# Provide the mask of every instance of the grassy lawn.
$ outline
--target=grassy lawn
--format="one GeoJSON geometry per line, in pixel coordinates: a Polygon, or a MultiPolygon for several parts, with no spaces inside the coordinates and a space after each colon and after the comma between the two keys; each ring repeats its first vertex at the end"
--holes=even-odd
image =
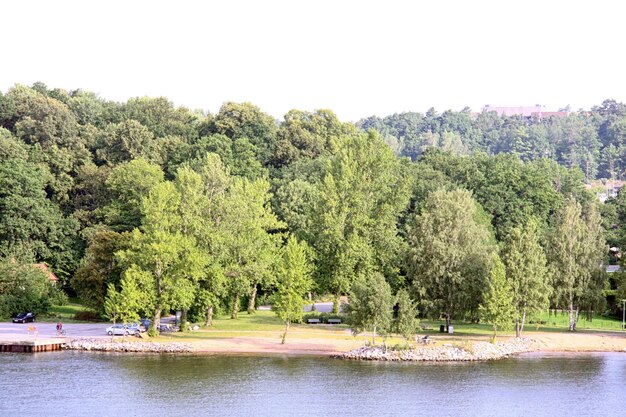
{"type": "MultiPolygon", "coordinates": [[[[201,326],[199,331],[188,333],[182,333],[164,334],[160,337],[167,341],[175,339],[188,341],[212,338],[261,337],[278,337],[284,331],[284,324],[270,311],[259,311],[251,315],[244,312],[240,313],[237,320],[233,320],[226,316],[214,320],[213,326],[206,328],[201,326]]],[[[296,336],[300,339],[314,338],[341,339],[353,338],[347,325],[323,325],[291,324],[289,332],[292,336],[296,336]]],[[[530,319],[535,322],[542,321],[546,324],[538,324],[526,323],[524,331],[561,332],[566,332],[568,327],[568,317],[567,313],[548,316],[546,312],[530,319]]],[[[483,338],[492,335],[492,327],[488,324],[481,324],[453,321],[454,334],[460,336],[483,338]]],[[[578,330],[619,330],[621,326],[621,321],[613,318],[596,316],[589,322],[581,315],[577,326],[578,330]]],[[[445,322],[436,320],[421,320],[420,325],[427,328],[419,330],[418,335],[439,334],[439,326],[445,322]]],[[[403,339],[396,337],[386,340],[389,345],[404,343],[403,339]]],[[[502,335],[515,335],[512,328],[509,332],[497,332],[502,335]]],[[[365,340],[364,336],[360,334],[359,339],[365,340]]]]}
{"type": "MultiPolygon", "coordinates": [[[[556,315],[550,314],[547,311],[529,318],[528,317],[523,331],[560,332],[567,331],[569,326],[569,316],[567,312],[558,312],[556,315]]],[[[586,315],[580,314],[577,326],[577,330],[618,331],[621,329],[622,321],[615,318],[598,315],[594,315],[591,321],[586,320],[586,315]]],[[[487,324],[480,324],[455,321],[451,321],[455,334],[464,335],[486,335],[492,333],[492,326],[487,324]]],[[[429,334],[439,333],[439,326],[446,323],[444,321],[428,320],[421,320],[421,325],[430,327],[430,329],[420,331],[420,333],[429,334]]],[[[508,331],[501,334],[514,334],[514,331],[508,331]]]]}
{"type": "Polygon", "coordinates": [[[71,303],[61,306],[52,306],[49,310],[47,314],[41,314],[37,316],[37,320],[41,322],[55,322],[60,320],[66,323],[87,323],[87,321],[78,320],[74,319],[76,313],[82,311],[89,311],[90,309],[81,304],[75,303],[71,303]]]}

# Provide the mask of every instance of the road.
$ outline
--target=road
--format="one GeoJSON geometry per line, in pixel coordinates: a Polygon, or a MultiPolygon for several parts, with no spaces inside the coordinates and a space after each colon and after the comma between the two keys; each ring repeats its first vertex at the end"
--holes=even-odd
{"type": "MultiPolygon", "coordinates": [[[[0,322],[0,335],[4,334],[14,336],[25,336],[29,335],[28,328],[32,326],[36,327],[38,337],[52,337],[56,336],[56,323],[41,322],[29,323],[14,323],[10,322],[0,322]]],[[[63,323],[63,327],[66,337],[107,337],[105,329],[111,325],[111,323],[63,323]]],[[[176,319],[172,316],[162,318],[162,323],[172,323],[176,319]]]]}

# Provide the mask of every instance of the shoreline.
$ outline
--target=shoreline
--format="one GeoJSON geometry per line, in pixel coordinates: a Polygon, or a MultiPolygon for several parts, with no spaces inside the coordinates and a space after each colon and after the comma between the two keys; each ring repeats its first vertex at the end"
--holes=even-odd
{"type": "Polygon", "coordinates": [[[179,353],[209,355],[310,356],[334,357],[360,360],[465,361],[494,360],[526,353],[579,353],[626,352],[626,333],[609,332],[559,333],[537,332],[527,332],[520,340],[512,336],[499,336],[497,346],[488,342],[489,336],[450,336],[432,337],[433,343],[429,345],[413,345],[411,350],[394,350],[390,347],[385,350],[380,344],[370,347],[364,346],[363,339],[349,338],[339,339],[291,337],[283,346],[276,337],[247,337],[205,338],[186,341],[184,340],[152,341],[144,339],[111,342],[109,338],[77,337],[66,339],[65,349],[131,353],[179,353]]]}

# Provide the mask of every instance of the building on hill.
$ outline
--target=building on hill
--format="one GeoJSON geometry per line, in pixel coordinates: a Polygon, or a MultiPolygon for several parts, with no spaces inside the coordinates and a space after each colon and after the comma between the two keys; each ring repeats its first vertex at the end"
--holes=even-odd
{"type": "Polygon", "coordinates": [[[43,263],[36,263],[38,264],[33,264],[33,266],[43,271],[47,276],[50,281],[53,285],[56,285],[59,280],[57,276],[52,272],[47,264],[43,263]]]}
{"type": "Polygon", "coordinates": [[[555,117],[565,117],[570,113],[567,111],[546,111],[545,106],[537,104],[533,106],[503,107],[494,107],[487,105],[483,108],[483,112],[496,112],[500,116],[520,116],[528,118],[535,118],[540,120],[544,118],[555,117]]]}

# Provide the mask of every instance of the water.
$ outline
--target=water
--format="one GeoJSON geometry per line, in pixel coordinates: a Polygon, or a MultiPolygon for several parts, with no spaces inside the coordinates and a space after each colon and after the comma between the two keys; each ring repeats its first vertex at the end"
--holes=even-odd
{"type": "Polygon", "coordinates": [[[36,354],[0,354],[0,416],[329,416],[553,416],[598,416],[621,415],[626,393],[626,354],[617,353],[578,355],[527,356],[487,363],[394,363],[356,362],[317,357],[204,356],[194,355],[139,355],[65,351],[36,354]]]}

